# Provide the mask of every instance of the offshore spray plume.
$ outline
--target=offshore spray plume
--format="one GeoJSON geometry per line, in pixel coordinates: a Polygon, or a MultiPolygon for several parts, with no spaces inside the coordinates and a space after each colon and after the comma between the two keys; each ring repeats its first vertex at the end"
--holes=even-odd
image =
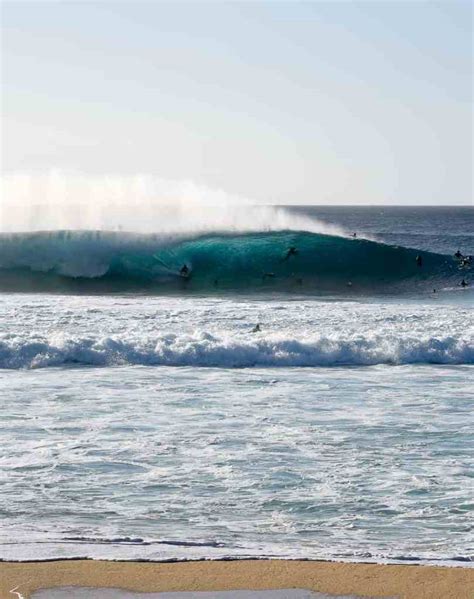
{"type": "Polygon", "coordinates": [[[191,235],[212,232],[234,232],[298,230],[337,235],[345,235],[339,228],[308,217],[293,214],[283,208],[268,206],[257,206],[248,199],[187,181],[166,180],[152,175],[117,176],[113,175],[91,176],[53,171],[47,174],[6,174],[1,179],[0,214],[0,233],[65,230],[124,231],[142,233],[156,233],[166,235],[191,235]]]}

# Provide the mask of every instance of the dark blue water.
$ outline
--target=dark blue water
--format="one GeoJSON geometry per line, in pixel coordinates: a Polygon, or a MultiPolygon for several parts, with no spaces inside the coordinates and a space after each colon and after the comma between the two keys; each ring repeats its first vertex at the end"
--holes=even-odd
{"type": "Polygon", "coordinates": [[[300,206],[288,208],[293,212],[317,218],[332,224],[336,224],[349,231],[360,235],[373,237],[385,243],[445,254],[452,254],[460,249],[463,254],[474,255],[474,206],[458,207],[406,207],[396,206],[382,207],[360,206],[300,206]]]}

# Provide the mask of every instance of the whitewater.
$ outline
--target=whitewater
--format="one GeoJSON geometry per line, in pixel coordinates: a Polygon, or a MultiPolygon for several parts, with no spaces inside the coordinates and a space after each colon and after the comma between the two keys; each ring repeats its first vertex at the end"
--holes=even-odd
{"type": "Polygon", "coordinates": [[[0,368],[40,368],[81,365],[85,366],[118,367],[125,365],[241,368],[269,367],[366,366],[377,364],[474,364],[474,329],[469,308],[460,306],[454,309],[435,300],[423,307],[409,302],[401,306],[389,301],[382,303],[307,299],[304,295],[285,299],[220,298],[186,297],[123,297],[118,298],[54,296],[46,298],[3,295],[0,299],[0,368]],[[261,327],[260,333],[251,333],[256,323],[261,327]]]}
{"type": "Polygon", "coordinates": [[[204,210],[201,189],[153,180],[134,180],[134,189],[145,209],[127,205],[131,182],[111,180],[98,184],[52,177],[44,181],[42,195],[33,197],[31,179],[14,180],[16,210],[3,206],[0,222],[0,432],[2,440],[0,459],[0,558],[18,560],[83,557],[150,560],[237,557],[293,557],[347,560],[471,564],[474,545],[472,530],[472,378],[474,366],[472,267],[453,257],[457,250],[474,255],[473,209],[264,207],[237,209],[239,203],[217,194],[204,210]],[[179,276],[184,263],[191,276],[179,276]]]}

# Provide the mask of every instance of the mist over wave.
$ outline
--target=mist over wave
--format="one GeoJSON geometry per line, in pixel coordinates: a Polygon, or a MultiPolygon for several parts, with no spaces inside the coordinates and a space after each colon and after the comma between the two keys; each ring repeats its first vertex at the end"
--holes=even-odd
{"type": "Polygon", "coordinates": [[[68,230],[130,231],[143,233],[172,234],[200,234],[210,232],[247,232],[254,231],[301,230],[338,235],[344,235],[343,229],[306,216],[291,214],[286,209],[270,206],[257,206],[249,199],[186,181],[167,180],[151,175],[119,176],[115,175],[89,176],[54,171],[48,174],[10,174],[2,177],[2,191],[0,205],[0,232],[22,232],[68,230]]]}

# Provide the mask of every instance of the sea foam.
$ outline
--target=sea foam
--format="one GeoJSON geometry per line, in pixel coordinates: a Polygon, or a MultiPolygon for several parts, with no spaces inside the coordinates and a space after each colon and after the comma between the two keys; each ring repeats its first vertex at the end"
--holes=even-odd
{"type": "Polygon", "coordinates": [[[66,365],[107,366],[128,365],[216,367],[221,368],[280,367],[357,366],[367,366],[379,364],[474,364],[474,334],[468,333],[462,335],[418,336],[407,334],[382,335],[374,333],[344,336],[340,334],[298,337],[282,334],[219,335],[201,331],[190,334],[167,333],[143,338],[126,336],[78,337],[57,334],[49,336],[33,335],[28,337],[9,334],[0,336],[0,368],[16,369],[42,368],[66,365]]]}

